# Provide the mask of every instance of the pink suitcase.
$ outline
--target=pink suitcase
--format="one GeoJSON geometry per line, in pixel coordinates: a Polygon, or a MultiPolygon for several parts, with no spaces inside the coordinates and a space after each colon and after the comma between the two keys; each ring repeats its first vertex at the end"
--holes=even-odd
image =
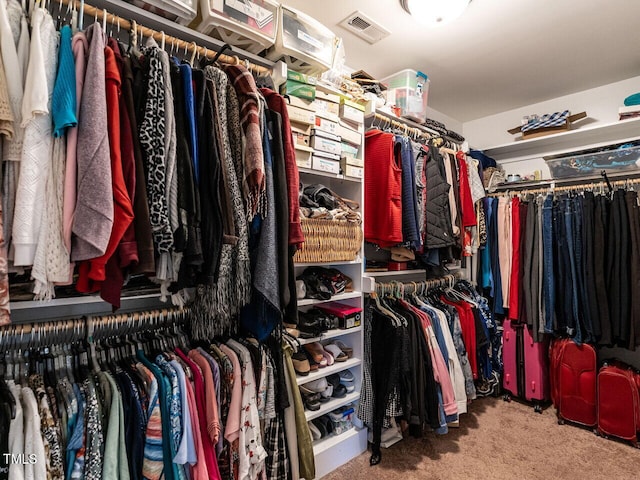
{"type": "Polygon", "coordinates": [[[504,399],[508,401],[514,396],[535,403],[535,412],[542,413],[542,403],[549,400],[550,391],[548,373],[548,342],[534,343],[532,335],[527,325],[514,322],[510,320],[504,320],[503,325],[503,387],[506,391],[504,399]]]}

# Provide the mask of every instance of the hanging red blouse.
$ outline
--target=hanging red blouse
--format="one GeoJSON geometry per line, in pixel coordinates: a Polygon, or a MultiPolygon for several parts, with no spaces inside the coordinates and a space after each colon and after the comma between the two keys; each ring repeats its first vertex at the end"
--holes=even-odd
{"type": "Polygon", "coordinates": [[[397,162],[394,155],[395,134],[370,129],[365,135],[365,197],[364,228],[365,240],[383,247],[395,246],[403,241],[402,226],[402,196],[401,163],[397,162]]]}
{"type": "Polygon", "coordinates": [[[511,234],[512,246],[512,266],[510,283],[509,304],[509,318],[515,320],[519,320],[519,304],[520,278],[519,274],[520,270],[520,252],[521,230],[520,207],[520,199],[515,196],[512,200],[511,216],[512,220],[512,230],[511,234]]]}
{"type": "Polygon", "coordinates": [[[476,226],[477,222],[470,186],[468,172],[468,167],[466,161],[464,152],[459,151],[456,155],[459,171],[459,183],[460,205],[462,212],[462,226],[467,227],[476,226]]]}

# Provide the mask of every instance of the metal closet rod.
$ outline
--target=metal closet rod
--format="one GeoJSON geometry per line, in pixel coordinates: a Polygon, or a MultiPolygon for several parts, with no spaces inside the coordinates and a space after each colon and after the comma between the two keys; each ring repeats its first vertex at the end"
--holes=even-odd
{"type": "Polygon", "coordinates": [[[417,127],[414,127],[400,121],[395,120],[374,111],[373,115],[374,119],[371,126],[372,128],[375,127],[376,120],[383,123],[381,125],[377,125],[383,127],[388,126],[392,126],[402,130],[409,135],[414,135],[422,137],[428,140],[429,139],[434,138],[434,135],[428,133],[417,127]]]}
{"type": "Polygon", "coordinates": [[[452,273],[436,278],[422,281],[404,282],[393,281],[391,282],[376,282],[376,293],[383,294],[389,292],[398,291],[402,294],[407,293],[413,293],[418,291],[419,289],[427,291],[430,289],[441,286],[453,285],[458,280],[462,278],[462,272],[452,272],[452,273]]]}
{"type": "MultiPolygon", "coordinates": [[[[130,21],[110,13],[105,9],[100,9],[78,0],[61,0],[61,3],[66,6],[70,6],[85,14],[114,25],[119,25],[120,28],[129,31],[133,31],[135,26],[135,33],[144,36],[154,38],[159,44],[164,45],[168,42],[174,45],[178,49],[184,49],[194,55],[197,53],[206,58],[215,59],[220,62],[227,64],[236,65],[242,62],[238,56],[233,56],[222,54],[218,56],[217,52],[202,46],[198,46],[195,41],[189,42],[180,39],[138,24],[134,21],[130,21]]],[[[253,64],[245,60],[245,64],[249,70],[259,75],[269,75],[272,73],[270,69],[262,66],[253,64]]]]}
{"type": "MultiPolygon", "coordinates": [[[[591,182],[571,185],[563,185],[557,186],[549,185],[543,188],[537,188],[533,189],[524,187],[519,189],[507,190],[487,194],[487,196],[496,197],[511,195],[526,194],[540,194],[558,192],[581,191],[592,189],[595,187],[602,187],[603,190],[608,187],[604,179],[593,179],[591,182]]],[[[640,184],[640,178],[634,178],[630,179],[610,181],[611,187],[626,187],[640,184]]]]}

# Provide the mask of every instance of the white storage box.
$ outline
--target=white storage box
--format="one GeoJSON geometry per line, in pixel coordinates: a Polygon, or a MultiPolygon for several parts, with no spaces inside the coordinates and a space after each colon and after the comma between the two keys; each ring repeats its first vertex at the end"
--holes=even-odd
{"type": "Polygon", "coordinates": [[[300,127],[296,126],[291,126],[292,133],[295,146],[302,146],[310,148],[310,137],[311,127],[310,125],[305,128],[301,126],[300,127]]]}
{"type": "Polygon", "coordinates": [[[200,0],[200,21],[195,28],[199,31],[219,39],[231,45],[252,53],[259,53],[273,45],[276,37],[278,23],[278,3],[273,0],[200,0]]]}
{"type": "Polygon", "coordinates": [[[268,52],[267,57],[272,60],[276,61],[284,58],[285,63],[292,69],[305,73],[314,73],[326,71],[332,66],[334,53],[337,45],[336,38],[333,32],[321,23],[305,14],[282,4],[279,9],[278,30],[274,47],[268,52]]]}
{"type": "Polygon", "coordinates": [[[292,105],[288,105],[287,109],[289,116],[290,122],[298,123],[308,125],[315,125],[316,121],[316,116],[313,111],[302,108],[292,105]]]}
{"type": "Polygon", "coordinates": [[[312,161],[313,149],[299,145],[295,146],[296,163],[298,167],[310,169],[312,168],[312,161]]]}
{"type": "Polygon", "coordinates": [[[336,95],[332,94],[328,94],[321,91],[316,90],[316,98],[312,104],[316,112],[324,113],[327,117],[329,116],[333,117],[337,120],[339,115],[340,109],[340,97],[336,95]]]}
{"type": "Polygon", "coordinates": [[[428,78],[424,73],[410,69],[405,69],[393,75],[381,79],[381,83],[387,87],[387,105],[394,106],[397,108],[396,113],[398,116],[405,117],[420,123],[424,122],[426,118],[426,112],[428,100],[429,82],[428,78]]]}
{"type": "Polygon", "coordinates": [[[312,166],[313,170],[323,171],[329,173],[336,174],[336,175],[340,174],[340,165],[339,156],[317,151],[313,153],[312,166]]]}
{"type": "Polygon", "coordinates": [[[189,25],[197,15],[197,0],[131,0],[128,2],[142,9],[153,13],[173,21],[181,25],[189,25]]]}
{"type": "Polygon", "coordinates": [[[349,121],[358,124],[364,124],[364,108],[358,104],[347,100],[343,100],[340,106],[340,118],[346,121],[349,121]]]}
{"type": "Polygon", "coordinates": [[[343,142],[347,142],[351,144],[357,146],[361,146],[362,142],[363,133],[347,125],[342,121],[340,121],[337,128],[336,134],[340,136],[343,142]]]}
{"type": "Polygon", "coordinates": [[[340,156],[342,152],[342,149],[340,141],[340,137],[318,130],[313,129],[311,140],[311,147],[315,150],[340,156]]]}
{"type": "Polygon", "coordinates": [[[344,157],[341,161],[341,169],[345,176],[362,179],[364,175],[364,167],[360,166],[351,165],[344,157]]]}
{"type": "Polygon", "coordinates": [[[336,121],[329,119],[330,115],[321,112],[317,112],[315,120],[315,126],[316,130],[320,130],[331,134],[339,136],[338,129],[338,124],[336,121]]]}

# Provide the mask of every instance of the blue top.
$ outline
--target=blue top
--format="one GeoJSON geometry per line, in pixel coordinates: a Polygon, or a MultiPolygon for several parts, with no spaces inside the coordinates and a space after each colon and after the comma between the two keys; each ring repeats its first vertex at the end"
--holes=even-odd
{"type": "Polygon", "coordinates": [[[420,221],[418,217],[417,206],[418,199],[415,178],[415,161],[413,157],[413,150],[410,140],[406,136],[397,135],[394,149],[396,152],[400,150],[402,174],[402,223],[403,239],[404,243],[410,243],[411,247],[418,249],[421,245],[420,232],[420,221]]]}
{"type": "Polygon", "coordinates": [[[183,81],[183,91],[184,89],[186,115],[189,133],[189,144],[193,165],[194,173],[196,184],[199,184],[199,163],[197,139],[198,140],[196,124],[196,108],[193,85],[192,70],[190,65],[183,63],[179,65],[183,81]]]}
{"type": "Polygon", "coordinates": [[[75,62],[72,50],[72,32],[70,26],[64,25],[61,30],[58,64],[58,69],[53,92],[52,105],[52,115],[54,126],[53,134],[55,138],[63,136],[67,127],[76,127],[78,122],[76,114],[77,103],[76,90],[75,62]]]}

